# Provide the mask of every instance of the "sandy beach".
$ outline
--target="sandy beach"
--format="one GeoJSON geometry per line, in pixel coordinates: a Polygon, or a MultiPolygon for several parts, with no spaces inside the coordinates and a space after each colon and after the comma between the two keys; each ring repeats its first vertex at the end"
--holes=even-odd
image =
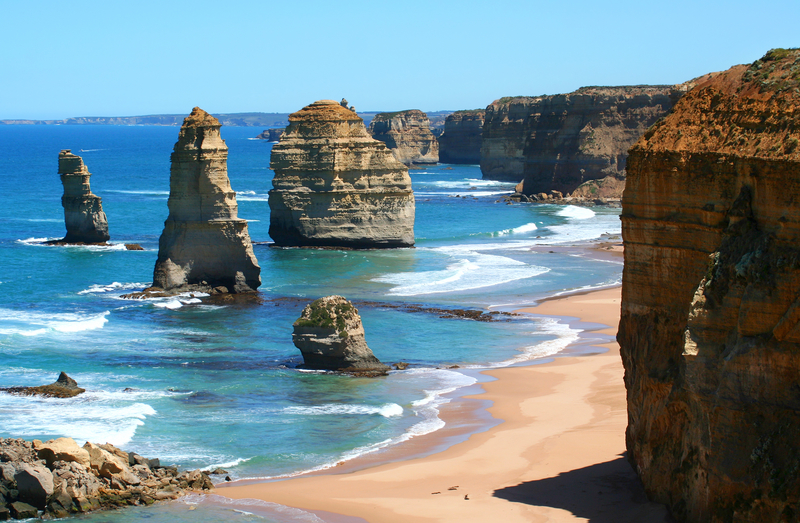
{"type": "MultiPolygon", "coordinates": [[[[514,522],[577,521],[608,522],[651,522],[670,521],[664,506],[647,501],[638,479],[624,457],[624,433],[627,421],[623,372],[617,343],[613,340],[620,311],[620,287],[544,301],[539,306],[522,310],[527,313],[562,317],[564,321],[581,321],[581,328],[605,336],[606,343],[594,344],[588,355],[559,357],[548,363],[498,369],[483,372],[496,379],[483,384],[484,393],[475,397],[493,402],[487,412],[503,422],[439,452],[427,456],[372,466],[343,473],[338,467],[326,473],[273,482],[226,485],[216,493],[235,499],[254,498],[308,510],[330,512],[376,522],[428,521],[433,522],[495,521],[514,522]]],[[[435,444],[438,432],[415,440],[414,445],[435,444]]],[[[458,406],[441,412],[446,421],[457,415],[458,406]]]]}

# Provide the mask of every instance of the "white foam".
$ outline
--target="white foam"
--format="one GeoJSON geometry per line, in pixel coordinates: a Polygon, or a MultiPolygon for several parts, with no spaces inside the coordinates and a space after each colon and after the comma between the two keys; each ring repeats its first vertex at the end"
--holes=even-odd
{"type": "Polygon", "coordinates": [[[44,245],[46,242],[61,239],[57,237],[42,237],[40,238],[32,237],[25,239],[18,239],[16,243],[20,243],[28,245],[44,245]]]}
{"type": "Polygon", "coordinates": [[[182,503],[188,505],[210,505],[212,509],[220,506],[228,509],[240,515],[251,515],[273,521],[286,521],[306,523],[325,523],[325,521],[315,514],[304,510],[275,503],[250,498],[238,499],[227,498],[216,494],[189,494],[172,503],[182,503]],[[241,510],[245,507],[249,510],[241,510]]]}
{"type": "MultiPolygon", "coordinates": [[[[203,303],[199,298],[210,296],[208,293],[198,292],[186,292],[174,296],[166,297],[147,297],[136,299],[139,301],[143,301],[159,308],[164,308],[172,310],[178,309],[186,305],[199,304],[203,303]]],[[[220,307],[206,306],[210,311],[220,307]]]]}
{"type": "Polygon", "coordinates": [[[581,220],[588,219],[593,217],[597,214],[594,211],[588,208],[571,205],[568,205],[556,213],[559,217],[560,216],[572,219],[581,220]]]}
{"type": "Polygon", "coordinates": [[[509,187],[513,188],[516,184],[512,182],[504,182],[500,181],[468,178],[469,179],[435,181],[427,183],[424,185],[452,189],[458,189],[462,188],[468,190],[473,187],[477,188],[494,187],[509,187]]]}
{"type": "Polygon", "coordinates": [[[538,230],[537,224],[532,222],[521,226],[509,229],[502,230],[497,233],[498,236],[512,235],[519,234],[523,234],[538,230]]]}
{"type": "Polygon", "coordinates": [[[97,284],[93,285],[86,289],[78,292],[79,295],[88,294],[97,294],[115,291],[121,291],[145,288],[151,285],[150,281],[145,283],[137,282],[127,283],[113,282],[110,284],[105,285],[97,284]]]}
{"type": "Polygon", "coordinates": [[[93,314],[79,313],[51,313],[13,310],[13,309],[0,308],[0,334],[10,335],[15,334],[26,336],[38,336],[49,332],[74,333],[102,328],[108,321],[107,317],[111,311],[93,314]]]}
{"type": "Polygon", "coordinates": [[[513,191],[467,191],[457,192],[453,191],[443,192],[435,192],[415,191],[414,193],[415,197],[447,196],[479,197],[496,196],[509,194],[513,194],[513,191]]]}
{"type": "Polygon", "coordinates": [[[360,405],[334,404],[328,404],[316,406],[302,407],[287,407],[283,409],[283,413],[298,415],[368,415],[379,414],[385,418],[402,416],[404,411],[403,407],[395,403],[389,403],[380,406],[360,405]]]}

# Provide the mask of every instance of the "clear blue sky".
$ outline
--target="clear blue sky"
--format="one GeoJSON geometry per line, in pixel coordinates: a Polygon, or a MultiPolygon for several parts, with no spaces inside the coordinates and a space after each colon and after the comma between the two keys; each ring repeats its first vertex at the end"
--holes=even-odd
{"type": "Polygon", "coordinates": [[[359,110],[451,110],[484,107],[501,96],[566,93],[584,85],[672,84],[759,58],[772,47],[800,47],[800,0],[557,1],[471,0],[327,1],[300,0],[220,1],[144,0],[129,2],[76,0],[69,2],[0,0],[0,118],[58,119],[73,116],[121,116],[189,112],[195,104],[211,112],[293,112],[315,100],[347,98],[359,110]]]}

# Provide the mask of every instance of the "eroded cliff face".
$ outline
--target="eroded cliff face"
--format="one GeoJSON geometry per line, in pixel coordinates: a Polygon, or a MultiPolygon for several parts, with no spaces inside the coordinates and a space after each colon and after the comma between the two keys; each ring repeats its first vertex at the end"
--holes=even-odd
{"type": "Polygon", "coordinates": [[[444,127],[444,132],[439,138],[439,161],[443,163],[464,164],[479,164],[481,157],[481,139],[485,116],[485,110],[457,111],[447,116],[444,127]]]}
{"type": "Polygon", "coordinates": [[[406,165],[438,163],[439,158],[439,145],[437,139],[431,132],[429,119],[424,112],[417,110],[407,110],[393,113],[378,113],[370,123],[369,132],[374,139],[384,142],[398,160],[406,165]]]}
{"type": "Polygon", "coordinates": [[[800,433],[800,175],[800,76],[800,51],[774,50],[750,66],[744,65],[700,78],[665,119],[646,133],[630,151],[622,216],[625,257],[621,322],[618,335],[625,372],[629,419],[626,435],[628,454],[652,499],[667,504],[678,519],[689,521],[798,521],[800,492],[800,453],[796,452],[800,433]]]}
{"type": "Polygon", "coordinates": [[[273,189],[269,191],[270,223],[269,234],[278,246],[319,246],[361,248],[384,248],[413,246],[415,205],[408,169],[394,157],[384,143],[372,138],[358,115],[333,100],[320,100],[291,115],[289,124],[279,143],[273,146],[270,166],[274,170],[273,189]]]}
{"type": "Polygon", "coordinates": [[[623,86],[619,87],[585,87],[571,93],[550,96],[505,98],[496,101],[487,107],[483,129],[480,165],[484,178],[511,181],[522,181],[523,194],[527,195],[556,190],[568,195],[585,181],[613,176],[624,177],[628,149],[657,119],[665,115],[682,93],[683,86],[623,86]]]}
{"type": "Polygon", "coordinates": [[[197,106],[184,121],[171,156],[169,214],[159,241],[159,253],[154,272],[153,287],[169,290],[190,286],[225,293],[254,291],[260,284],[260,269],[253,251],[246,220],[238,218],[238,208],[235,193],[231,188],[227,173],[227,146],[220,136],[220,124],[218,120],[197,106]]]}
{"type": "Polygon", "coordinates": [[[105,243],[110,239],[106,214],[102,210],[101,198],[91,193],[90,182],[91,174],[80,156],[72,154],[70,150],[63,150],[59,152],[58,165],[58,170],[64,191],[62,198],[67,232],[65,238],[57,243],[105,243]]]}

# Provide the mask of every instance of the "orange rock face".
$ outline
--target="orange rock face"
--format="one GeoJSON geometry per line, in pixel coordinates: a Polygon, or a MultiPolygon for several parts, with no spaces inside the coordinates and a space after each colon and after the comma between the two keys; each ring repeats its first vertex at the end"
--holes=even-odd
{"type": "Polygon", "coordinates": [[[629,152],[622,218],[625,253],[622,312],[619,333],[628,399],[629,424],[626,435],[628,454],[652,499],[667,504],[678,519],[688,521],[798,521],[800,490],[800,262],[800,50],[773,50],[760,60],[697,79],[695,87],[682,97],[671,114],[651,128],[629,152]]]}

